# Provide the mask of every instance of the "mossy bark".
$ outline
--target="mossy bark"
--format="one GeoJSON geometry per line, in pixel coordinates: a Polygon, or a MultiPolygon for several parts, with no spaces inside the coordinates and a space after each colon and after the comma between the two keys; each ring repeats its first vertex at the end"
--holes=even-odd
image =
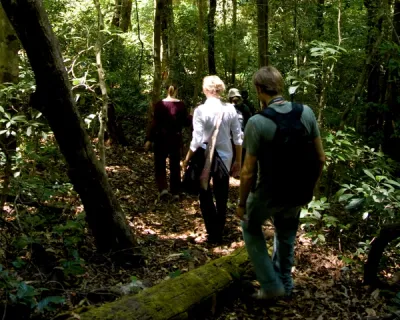
{"type": "Polygon", "coordinates": [[[129,259],[136,263],[140,259],[140,255],[136,255],[137,244],[120,205],[112,190],[111,186],[105,173],[96,157],[84,124],[79,114],[71,91],[71,87],[61,53],[60,47],[51,26],[41,0],[0,0],[2,5],[28,56],[36,81],[36,91],[31,97],[31,105],[42,112],[53,132],[68,165],[68,174],[76,190],[79,194],[85,209],[87,222],[96,241],[97,248],[103,252],[115,252],[114,259],[129,259]]]}
{"type": "Polygon", "coordinates": [[[85,310],[83,309],[79,310],[81,320],[111,319],[116,320],[138,319],[142,320],[151,319],[193,319],[197,317],[199,310],[204,311],[211,311],[215,308],[218,298],[229,294],[227,291],[236,283],[249,267],[248,257],[245,248],[240,248],[230,255],[215,260],[203,266],[182,275],[176,278],[165,281],[136,295],[128,295],[117,301],[105,304],[97,308],[93,307],[85,310]]]}

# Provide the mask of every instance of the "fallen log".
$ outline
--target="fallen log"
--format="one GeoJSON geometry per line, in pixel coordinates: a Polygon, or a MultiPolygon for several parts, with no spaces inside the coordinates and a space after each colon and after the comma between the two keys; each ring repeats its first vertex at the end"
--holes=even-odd
{"type": "Polygon", "coordinates": [[[217,302],[220,298],[225,298],[234,292],[233,288],[238,284],[240,279],[249,269],[248,257],[245,248],[240,248],[230,255],[215,260],[175,278],[167,280],[151,288],[145,290],[135,295],[128,295],[116,301],[104,304],[99,307],[92,307],[79,309],[76,312],[81,320],[108,320],[128,320],[138,319],[142,320],[193,319],[197,318],[200,312],[205,312],[214,313],[217,302]]]}

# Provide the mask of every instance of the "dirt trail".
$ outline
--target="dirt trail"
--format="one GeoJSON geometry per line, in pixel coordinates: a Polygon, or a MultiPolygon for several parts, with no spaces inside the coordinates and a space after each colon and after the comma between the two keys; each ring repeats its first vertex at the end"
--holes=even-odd
{"type": "MultiPolygon", "coordinates": [[[[197,199],[196,197],[182,196],[179,202],[159,201],[154,181],[153,166],[153,154],[127,148],[108,150],[108,166],[107,171],[115,192],[137,236],[146,259],[147,266],[138,274],[142,278],[150,281],[153,285],[170,277],[177,276],[222,255],[228,254],[238,247],[243,246],[239,220],[233,215],[238,193],[238,181],[231,178],[231,188],[229,197],[227,222],[223,246],[211,246],[205,242],[205,230],[197,199]]],[[[212,318],[219,319],[364,319],[365,317],[388,313],[386,302],[380,295],[379,290],[371,293],[360,285],[360,272],[347,267],[338,258],[338,252],[326,246],[321,247],[313,245],[300,229],[298,235],[296,253],[296,263],[293,271],[296,286],[294,298],[290,301],[281,301],[276,305],[268,307],[242,298],[223,308],[212,318]]],[[[272,228],[266,225],[265,231],[268,236],[268,247],[272,245],[272,228]]]]}

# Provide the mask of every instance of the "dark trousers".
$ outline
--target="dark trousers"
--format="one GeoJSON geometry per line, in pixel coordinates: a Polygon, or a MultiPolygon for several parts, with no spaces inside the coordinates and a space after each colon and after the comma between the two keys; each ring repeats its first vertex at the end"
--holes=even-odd
{"type": "Polygon", "coordinates": [[[229,183],[229,176],[224,176],[222,177],[217,174],[212,174],[213,184],[213,189],[209,185],[208,190],[201,190],[199,198],[200,202],[200,206],[203,217],[208,235],[210,240],[219,241],[222,236],[226,220],[227,203],[228,199],[229,183]],[[214,195],[216,204],[215,205],[213,197],[214,195]]]}
{"type": "Polygon", "coordinates": [[[168,189],[166,171],[166,160],[169,156],[170,182],[170,190],[172,194],[178,194],[179,192],[181,182],[180,167],[180,143],[169,144],[164,141],[155,141],[154,146],[154,153],[155,175],[157,186],[159,191],[166,189],[168,189]]]}

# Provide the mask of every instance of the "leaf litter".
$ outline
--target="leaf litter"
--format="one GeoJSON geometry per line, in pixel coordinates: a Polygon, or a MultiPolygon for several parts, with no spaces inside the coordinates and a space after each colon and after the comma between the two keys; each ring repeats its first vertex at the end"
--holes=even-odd
{"type": "MultiPolygon", "coordinates": [[[[114,146],[107,149],[107,173],[114,191],[135,234],[146,264],[141,267],[135,267],[128,264],[116,264],[106,255],[97,254],[93,240],[85,228],[85,240],[80,248],[82,273],[73,277],[57,277],[57,265],[50,276],[33,264],[20,273],[21,277],[66,297],[65,311],[81,306],[116,300],[124,292],[137,292],[170,278],[176,277],[221,256],[229,254],[236,249],[244,246],[239,221],[234,214],[238,195],[239,181],[232,178],[230,184],[227,219],[223,244],[219,246],[209,245],[206,241],[206,233],[197,197],[182,195],[179,202],[159,201],[154,179],[153,156],[137,148],[119,147],[114,146]]],[[[303,231],[299,230],[295,252],[295,263],[293,274],[296,287],[292,299],[279,301],[273,305],[265,305],[240,297],[221,306],[217,304],[218,311],[211,319],[379,319],[380,315],[394,314],[395,310],[385,294],[378,290],[373,291],[361,285],[361,272],[355,267],[348,266],[338,257],[344,254],[328,245],[320,246],[314,245],[303,231]]],[[[64,207],[61,219],[79,214],[83,208],[76,194],[71,194],[68,199],[62,199],[68,204],[64,207]]],[[[52,238],[51,234],[47,234],[46,253],[62,258],[64,254],[63,243],[52,238]]],[[[269,249],[272,252],[273,227],[268,223],[264,229],[269,249]]],[[[30,257],[28,253],[21,260],[29,261],[30,257]]]]}

